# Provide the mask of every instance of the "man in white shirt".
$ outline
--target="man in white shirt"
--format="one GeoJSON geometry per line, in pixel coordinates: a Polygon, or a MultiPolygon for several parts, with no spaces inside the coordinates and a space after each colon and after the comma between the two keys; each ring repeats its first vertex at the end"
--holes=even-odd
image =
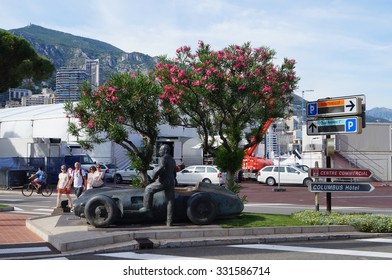
{"type": "Polygon", "coordinates": [[[79,162],[75,162],[74,166],[75,168],[72,172],[71,177],[72,175],[73,181],[73,185],[76,198],[79,198],[80,196],[86,188],[87,186],[87,176],[86,172],[82,169],[80,168],[80,164],[79,162]]]}

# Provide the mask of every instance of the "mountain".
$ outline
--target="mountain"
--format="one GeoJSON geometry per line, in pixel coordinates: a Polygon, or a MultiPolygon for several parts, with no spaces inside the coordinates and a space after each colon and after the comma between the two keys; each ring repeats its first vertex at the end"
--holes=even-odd
{"type": "Polygon", "coordinates": [[[158,58],[137,52],[127,53],[107,43],[62,32],[49,29],[36,25],[32,25],[17,29],[8,30],[8,32],[25,39],[29,42],[39,55],[42,55],[51,61],[57,69],[63,66],[70,67],[78,67],[82,68],[86,59],[99,59],[102,70],[102,77],[104,81],[109,79],[112,74],[119,72],[129,72],[137,70],[144,72],[153,68],[158,58]]]}
{"type": "Polygon", "coordinates": [[[367,121],[378,122],[392,122],[392,109],[390,109],[382,107],[376,107],[369,110],[366,110],[366,117],[367,121]]]}

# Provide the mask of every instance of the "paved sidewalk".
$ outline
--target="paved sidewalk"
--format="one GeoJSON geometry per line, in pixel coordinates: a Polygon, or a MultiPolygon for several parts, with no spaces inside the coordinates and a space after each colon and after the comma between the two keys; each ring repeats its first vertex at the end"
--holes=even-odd
{"type": "Polygon", "coordinates": [[[14,214],[11,212],[0,211],[0,244],[26,243],[37,242],[43,242],[44,240],[38,235],[29,230],[26,226],[26,220],[32,217],[28,215],[14,214]]]}

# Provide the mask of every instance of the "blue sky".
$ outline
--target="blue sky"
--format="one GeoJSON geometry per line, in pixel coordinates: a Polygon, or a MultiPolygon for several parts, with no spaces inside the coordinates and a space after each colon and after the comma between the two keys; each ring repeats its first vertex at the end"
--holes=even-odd
{"type": "Polygon", "coordinates": [[[48,28],[107,42],[127,52],[137,51],[153,56],[165,54],[173,58],[176,48],[187,45],[195,49],[199,40],[209,43],[213,49],[218,50],[232,44],[241,45],[245,42],[250,42],[253,47],[267,46],[277,51],[275,63],[280,64],[284,57],[295,59],[297,63],[297,74],[301,79],[296,93],[300,95],[305,91],[304,97],[311,102],[320,98],[365,94],[367,109],[378,107],[392,108],[392,2],[388,0],[365,1],[361,0],[312,1],[302,0],[187,0],[109,0],[69,0],[65,1],[53,0],[1,0],[0,17],[0,27],[7,30],[23,27],[32,23],[48,28]]]}

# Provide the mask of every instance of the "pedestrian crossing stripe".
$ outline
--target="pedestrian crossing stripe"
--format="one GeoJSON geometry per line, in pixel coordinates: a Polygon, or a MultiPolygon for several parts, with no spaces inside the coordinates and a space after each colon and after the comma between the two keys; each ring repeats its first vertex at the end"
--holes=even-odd
{"type": "MultiPolygon", "coordinates": [[[[294,246],[275,245],[261,244],[250,244],[248,245],[229,245],[229,247],[236,248],[241,248],[263,250],[282,251],[295,252],[308,253],[325,254],[340,255],[344,255],[364,257],[383,258],[392,259],[392,253],[379,252],[363,251],[354,250],[336,249],[330,249],[310,247],[294,246]]],[[[367,238],[365,241],[369,241],[367,238]]]]}

